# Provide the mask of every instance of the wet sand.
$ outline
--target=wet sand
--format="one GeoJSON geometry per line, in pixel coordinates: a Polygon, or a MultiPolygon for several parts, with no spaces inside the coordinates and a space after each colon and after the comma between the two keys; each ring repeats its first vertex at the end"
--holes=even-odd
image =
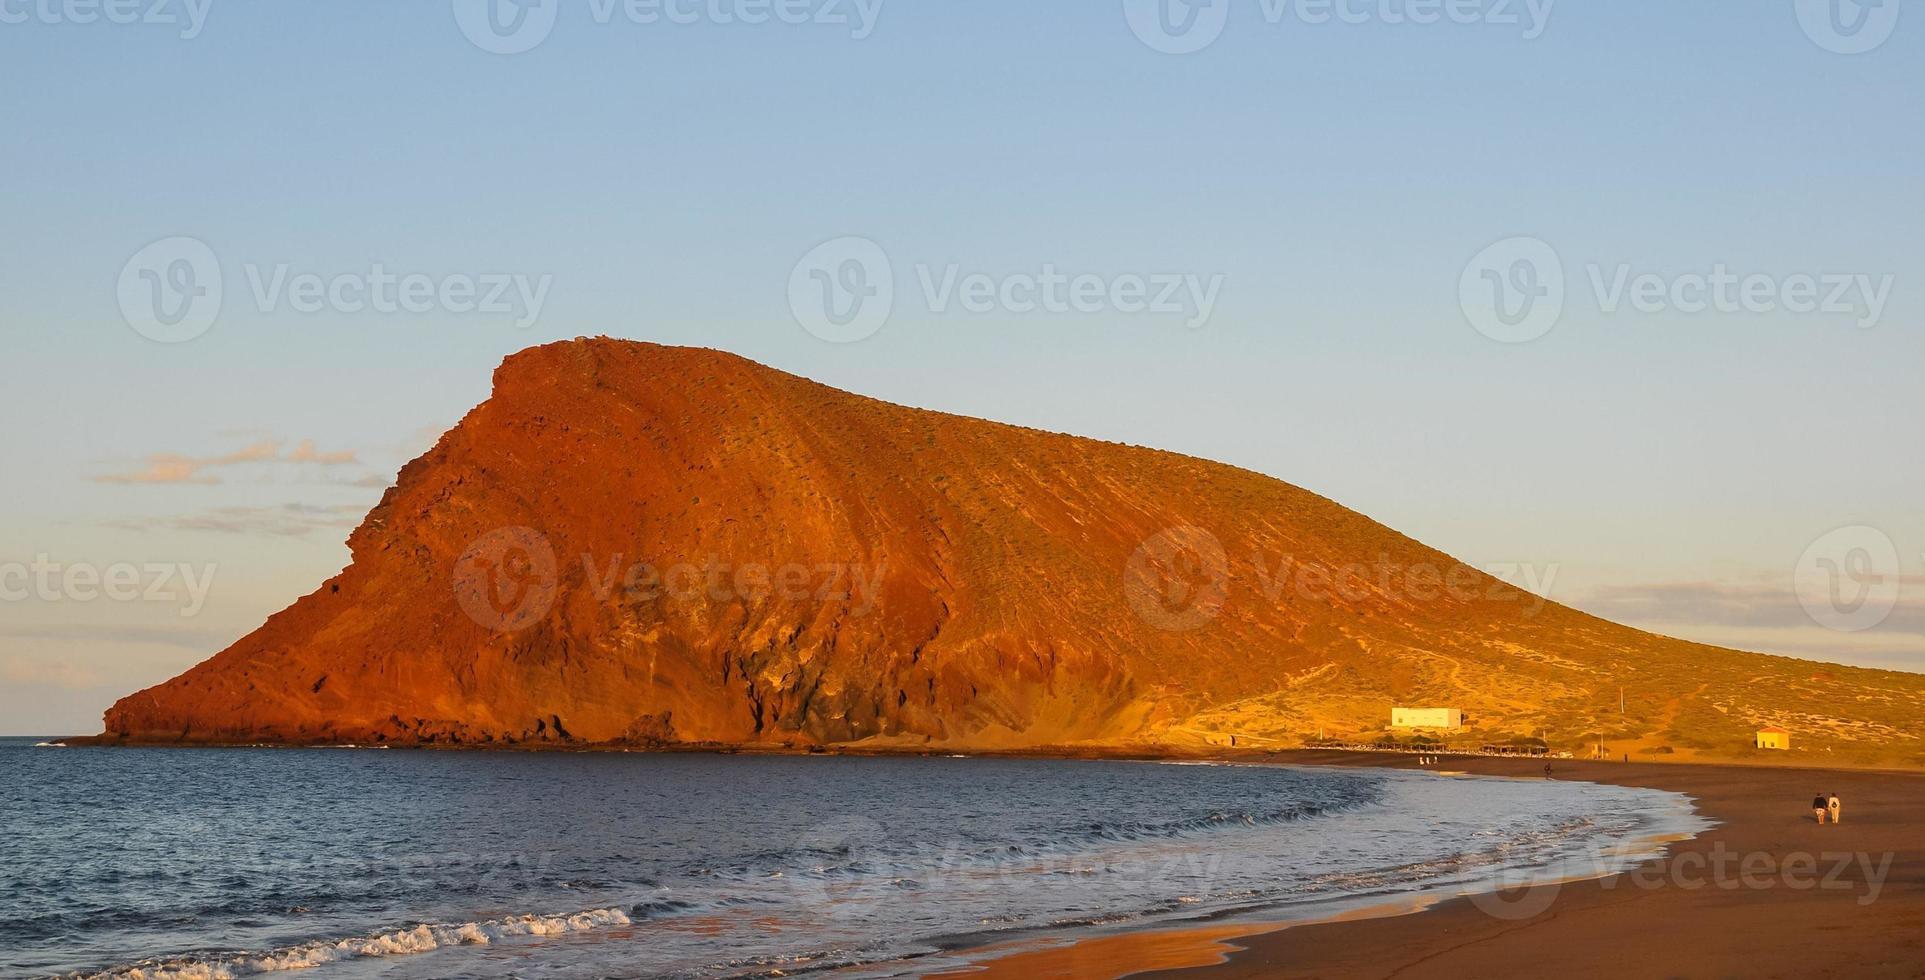
{"type": "MultiPolygon", "coordinates": [[[[1478,899],[1451,897],[1412,914],[1409,903],[1367,909],[1311,924],[1221,922],[1147,930],[989,960],[969,976],[1031,980],[1133,976],[1193,980],[1272,978],[1467,978],[1816,977],[1925,978],[1925,773],[1555,760],[1552,777],[1670,790],[1694,797],[1698,811],[1720,824],[1693,839],[1671,844],[1665,855],[1625,874],[1516,890],[1478,899]],[[1808,803],[1817,792],[1836,792],[1844,804],[1839,825],[1816,826],[1808,803]]],[[[1432,769],[1543,779],[1543,760],[1446,757],[1432,769]]],[[[1373,753],[1299,752],[1275,756],[1282,763],[1414,768],[1414,757],[1373,753]]]]}

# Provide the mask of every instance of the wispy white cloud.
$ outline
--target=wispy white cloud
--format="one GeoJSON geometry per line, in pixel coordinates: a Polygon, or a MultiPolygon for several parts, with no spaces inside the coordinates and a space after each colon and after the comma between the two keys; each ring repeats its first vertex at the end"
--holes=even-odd
{"type": "Polygon", "coordinates": [[[95,482],[115,484],[214,484],[220,482],[218,478],[201,473],[203,462],[190,458],[172,454],[157,454],[149,457],[144,468],[133,472],[98,476],[93,478],[95,482]]]}
{"type": "Polygon", "coordinates": [[[201,465],[207,467],[229,466],[250,463],[270,462],[277,459],[281,443],[271,440],[263,440],[255,442],[240,450],[226,454],[201,460],[201,465]]]}
{"type": "Polygon", "coordinates": [[[281,463],[308,464],[327,467],[357,464],[359,455],[353,450],[321,452],[312,440],[304,439],[286,453],[282,452],[283,443],[277,440],[259,440],[233,452],[207,457],[195,457],[172,453],[150,454],[142,468],[129,472],[96,476],[92,478],[94,482],[110,484],[191,484],[210,485],[222,482],[220,477],[207,471],[241,465],[281,463]]]}
{"type": "Polygon", "coordinates": [[[357,454],[352,450],[326,453],[318,452],[312,440],[302,440],[295,448],[283,458],[288,462],[305,463],[314,463],[326,466],[347,465],[358,462],[357,454]]]}

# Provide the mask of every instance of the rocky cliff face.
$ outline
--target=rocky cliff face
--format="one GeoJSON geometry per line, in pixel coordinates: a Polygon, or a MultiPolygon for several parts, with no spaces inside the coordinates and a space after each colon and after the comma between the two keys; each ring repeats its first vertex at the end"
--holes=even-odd
{"type": "Polygon", "coordinates": [[[494,395],[409,466],[352,537],[349,568],[205,664],[115,704],[104,719],[109,740],[399,744],[864,745],[957,748],[1106,745],[1288,744],[1304,734],[1376,731],[1395,702],[1462,706],[1489,732],[1548,730],[1576,741],[1596,729],[1647,740],[1739,737],[1761,720],[1799,725],[1806,697],[1826,699],[1842,740],[1894,740],[1883,712],[1917,711],[1925,679],[1737,653],[1651,636],[1541,601],[1305,490],[1260,475],[1194,458],[883,404],[719,353],[599,339],[549,345],[512,356],[496,373],[494,395]],[[1634,713],[1616,721],[1620,686],[1630,689],[1634,713]]]}

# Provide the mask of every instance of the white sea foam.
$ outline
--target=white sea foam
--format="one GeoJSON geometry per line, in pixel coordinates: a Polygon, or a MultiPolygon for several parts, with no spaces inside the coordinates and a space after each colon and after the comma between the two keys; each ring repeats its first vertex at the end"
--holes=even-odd
{"type": "Polygon", "coordinates": [[[184,960],[127,967],[92,976],[87,980],[229,980],[259,974],[308,969],[343,960],[416,954],[452,946],[487,945],[506,938],[555,936],[629,925],[633,920],[621,909],[605,908],[564,915],[527,915],[456,924],[424,924],[401,930],[347,939],[321,941],[269,952],[215,961],[184,960]]]}

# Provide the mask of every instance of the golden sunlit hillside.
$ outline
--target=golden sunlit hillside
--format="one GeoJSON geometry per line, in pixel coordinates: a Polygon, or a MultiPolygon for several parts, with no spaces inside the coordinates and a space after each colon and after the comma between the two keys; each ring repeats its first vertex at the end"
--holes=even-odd
{"type": "Polygon", "coordinates": [[[1524,593],[1324,498],[1276,479],[1200,459],[891,405],[833,389],[720,352],[595,339],[531,348],[499,368],[493,395],[409,467],[352,537],[353,565],[223,653],[172,681],[124,699],[106,714],[108,740],[398,744],[863,747],[917,749],[1293,746],[1312,738],[1377,739],[1396,705],[1451,706],[1470,716],[1459,742],[1541,735],[1554,749],[1660,756],[1918,763],[1925,676],[1817,664],[1686,643],[1613,624],[1524,593]],[[1753,750],[1752,732],[1768,724],[1794,732],[1792,752],[1753,750]]]}

